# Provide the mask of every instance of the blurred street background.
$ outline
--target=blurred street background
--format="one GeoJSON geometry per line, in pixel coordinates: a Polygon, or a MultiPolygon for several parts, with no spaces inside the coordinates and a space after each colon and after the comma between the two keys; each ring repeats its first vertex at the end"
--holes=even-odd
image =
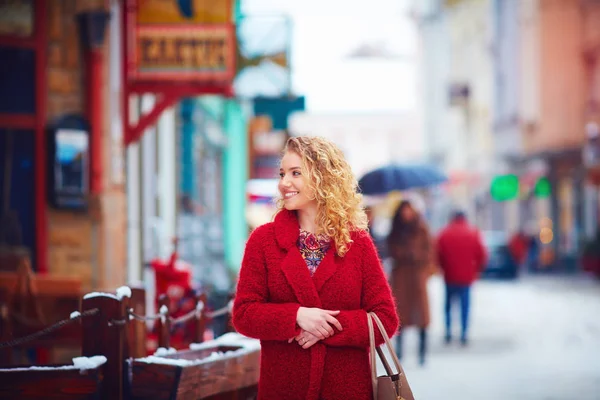
{"type": "MultiPolygon", "coordinates": [[[[468,348],[462,348],[457,341],[447,346],[442,340],[444,333],[442,312],[434,312],[431,329],[430,360],[425,368],[417,365],[417,334],[410,331],[405,341],[406,355],[403,366],[415,394],[424,399],[462,398],[469,399],[501,399],[511,397],[526,399],[558,399],[568,397],[583,399],[596,399],[600,390],[600,381],[598,377],[600,345],[600,324],[597,317],[600,306],[597,285],[580,277],[547,276],[543,277],[526,277],[517,282],[485,281],[477,285],[473,294],[475,303],[473,311],[472,342],[468,348]]],[[[433,309],[443,310],[443,281],[434,278],[429,286],[433,309]]]]}
{"type": "MultiPolygon", "coordinates": [[[[384,243],[397,205],[409,199],[435,238],[457,209],[479,231],[489,257],[480,280],[473,284],[470,345],[444,344],[443,278],[438,274],[428,281],[431,322],[427,362],[417,363],[417,338],[408,327],[403,362],[414,391],[419,399],[563,399],[600,399],[600,2],[596,0],[139,0],[0,0],[0,275],[0,303],[12,292],[12,275],[30,269],[36,276],[74,282],[81,291],[110,290],[125,284],[147,288],[147,313],[155,312],[160,293],[175,299],[171,309],[185,313],[186,300],[198,292],[206,293],[211,310],[225,306],[233,295],[245,243],[251,230],[273,218],[280,155],[287,137],[302,135],[326,136],[340,147],[351,164],[372,215],[371,234],[384,243]],[[388,177],[397,175],[402,182],[389,185],[388,177]]],[[[216,319],[209,329],[216,337],[227,330],[226,318],[216,319]]],[[[380,249],[388,274],[391,267],[388,255],[380,249]]]]}

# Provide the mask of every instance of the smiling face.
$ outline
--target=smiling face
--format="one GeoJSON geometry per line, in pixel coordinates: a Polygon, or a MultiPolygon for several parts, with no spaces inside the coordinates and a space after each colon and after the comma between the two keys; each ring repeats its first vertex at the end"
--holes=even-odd
{"type": "Polygon", "coordinates": [[[307,180],[308,178],[302,175],[302,159],[298,154],[292,151],[288,151],[284,155],[281,161],[280,168],[280,178],[278,188],[283,198],[284,206],[287,210],[313,210],[317,208],[317,202],[314,198],[314,192],[309,186],[307,180]]]}

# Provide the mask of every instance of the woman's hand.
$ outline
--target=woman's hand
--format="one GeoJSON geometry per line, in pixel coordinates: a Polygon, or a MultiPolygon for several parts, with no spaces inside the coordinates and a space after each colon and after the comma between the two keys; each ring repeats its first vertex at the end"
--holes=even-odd
{"type": "Polygon", "coordinates": [[[317,338],[317,337],[308,332],[304,330],[302,330],[300,334],[297,336],[288,340],[288,344],[295,340],[297,341],[300,346],[302,346],[303,349],[307,349],[311,347],[319,341],[321,340],[317,338]]]}
{"type": "Polygon", "coordinates": [[[321,340],[333,335],[334,331],[331,325],[334,325],[337,329],[341,331],[342,327],[338,320],[334,316],[339,314],[340,311],[325,310],[318,308],[313,308],[299,307],[297,314],[297,324],[302,330],[306,331],[321,340]]]}

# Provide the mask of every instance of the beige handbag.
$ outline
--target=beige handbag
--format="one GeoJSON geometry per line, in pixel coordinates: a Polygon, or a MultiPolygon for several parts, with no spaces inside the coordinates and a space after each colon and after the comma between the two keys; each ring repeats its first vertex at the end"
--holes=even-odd
{"type": "Polygon", "coordinates": [[[370,343],[370,356],[371,372],[374,400],[414,400],[414,397],[403,370],[397,357],[393,349],[389,338],[378,316],[372,312],[368,312],[369,339],[370,343]],[[395,366],[398,373],[394,374],[388,362],[384,353],[380,347],[375,345],[375,338],[373,324],[374,321],[384,339],[395,366]],[[386,375],[377,377],[375,351],[379,356],[386,371],[386,375]]]}

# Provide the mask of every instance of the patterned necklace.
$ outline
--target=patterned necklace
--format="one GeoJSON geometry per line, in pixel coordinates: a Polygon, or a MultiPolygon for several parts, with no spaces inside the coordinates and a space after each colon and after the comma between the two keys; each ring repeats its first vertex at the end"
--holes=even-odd
{"type": "Polygon", "coordinates": [[[330,238],[324,234],[317,235],[313,233],[300,229],[300,232],[297,244],[300,252],[307,265],[307,266],[312,277],[317,268],[324,257],[331,244],[330,238]]]}

